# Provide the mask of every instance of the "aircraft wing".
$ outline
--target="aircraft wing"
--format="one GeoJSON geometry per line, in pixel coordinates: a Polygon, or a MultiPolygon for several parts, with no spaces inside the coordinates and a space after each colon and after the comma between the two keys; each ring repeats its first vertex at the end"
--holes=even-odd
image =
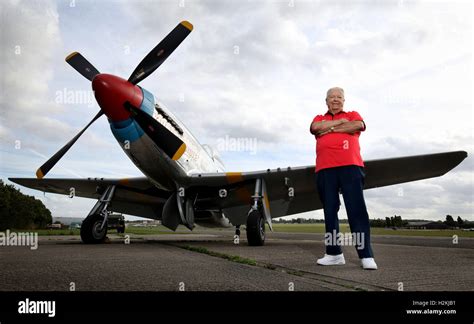
{"type": "MultiPolygon", "coordinates": [[[[223,210],[233,224],[245,224],[247,213],[251,204],[255,186],[255,180],[261,177],[265,182],[272,218],[280,217],[305,212],[322,208],[314,183],[314,165],[300,167],[275,169],[251,172],[239,172],[195,174],[187,179],[186,190],[190,190],[196,193],[195,208],[201,210],[223,210]]],[[[171,193],[157,189],[145,176],[136,178],[114,179],[92,178],[83,179],[25,178],[12,178],[8,180],[27,187],[45,192],[69,195],[73,188],[75,196],[95,199],[99,199],[102,193],[108,185],[116,185],[116,190],[109,210],[137,216],[157,219],[161,218],[163,207],[171,193]]],[[[424,179],[441,176],[455,167],[468,156],[464,151],[442,153],[365,161],[365,189],[368,189],[424,179]]]]}
{"type": "MultiPolygon", "coordinates": [[[[255,186],[255,179],[262,178],[265,182],[270,205],[271,217],[273,218],[305,212],[322,208],[315,186],[314,177],[314,165],[291,168],[283,168],[253,172],[240,172],[196,174],[191,177],[191,186],[198,194],[196,204],[198,208],[211,210],[222,209],[230,219],[233,224],[244,224],[246,215],[250,207],[255,186]]],[[[369,189],[441,176],[460,164],[468,155],[465,151],[450,152],[365,161],[365,189],[369,189]]]]}
{"type": "Polygon", "coordinates": [[[157,189],[146,177],[137,177],[135,178],[111,179],[98,178],[76,179],[42,178],[44,179],[30,178],[9,178],[9,180],[20,185],[45,192],[67,195],[70,195],[73,189],[74,196],[96,199],[99,199],[104,190],[110,185],[116,185],[115,193],[109,210],[111,211],[155,219],[161,217],[161,211],[163,206],[170,194],[168,192],[157,189]]]}

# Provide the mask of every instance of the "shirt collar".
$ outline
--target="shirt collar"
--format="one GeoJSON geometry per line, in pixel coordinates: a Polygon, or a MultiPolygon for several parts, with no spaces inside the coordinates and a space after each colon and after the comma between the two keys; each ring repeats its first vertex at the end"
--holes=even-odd
{"type": "MultiPolygon", "coordinates": [[[[325,113],[325,115],[329,115],[334,116],[329,110],[325,113]]],[[[334,115],[342,114],[340,113],[345,113],[345,111],[341,111],[337,113],[334,115]]]]}

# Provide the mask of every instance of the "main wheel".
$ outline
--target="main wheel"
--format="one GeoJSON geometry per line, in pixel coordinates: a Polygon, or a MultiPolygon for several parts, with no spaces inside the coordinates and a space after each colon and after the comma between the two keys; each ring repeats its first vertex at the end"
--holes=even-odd
{"type": "Polygon", "coordinates": [[[253,246],[263,246],[265,241],[265,221],[262,214],[258,210],[253,210],[248,216],[247,221],[247,225],[246,229],[247,235],[248,245],[253,246]]]}
{"type": "Polygon", "coordinates": [[[81,238],[83,243],[88,244],[96,244],[104,242],[106,237],[107,231],[107,222],[103,227],[101,231],[103,217],[99,215],[91,215],[86,218],[82,223],[80,232],[81,238]]]}

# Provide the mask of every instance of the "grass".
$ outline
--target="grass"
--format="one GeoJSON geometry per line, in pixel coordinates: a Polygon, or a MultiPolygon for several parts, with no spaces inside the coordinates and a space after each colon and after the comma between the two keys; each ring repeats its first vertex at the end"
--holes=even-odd
{"type": "Polygon", "coordinates": [[[59,236],[68,235],[80,235],[80,229],[72,229],[74,230],[66,229],[45,229],[27,230],[23,230],[13,229],[15,230],[11,230],[11,232],[34,232],[38,233],[39,236],[52,236],[61,235],[59,236]]]}
{"type": "MultiPolygon", "coordinates": [[[[186,229],[179,229],[175,232],[172,231],[163,226],[151,227],[139,227],[127,226],[126,229],[125,234],[147,235],[160,234],[188,234],[193,233],[186,229]]],[[[76,235],[80,235],[80,229],[71,229],[68,228],[64,229],[46,229],[26,230],[14,229],[10,232],[37,232],[39,236],[53,236],[76,235]]],[[[115,234],[117,233],[115,229],[109,229],[108,232],[110,234],[115,234]]]]}
{"type": "MultiPolygon", "coordinates": [[[[438,237],[453,237],[453,235],[458,235],[458,237],[474,237],[474,231],[452,230],[426,230],[404,229],[399,229],[395,230],[387,228],[371,228],[371,235],[390,235],[413,236],[438,237]]],[[[154,227],[139,227],[127,226],[124,234],[147,235],[154,235],[204,233],[210,229],[198,227],[192,232],[180,226],[176,232],[172,231],[161,225],[154,227]]],[[[278,233],[319,233],[323,234],[325,231],[324,224],[320,223],[314,224],[273,224],[274,231],[278,233]]],[[[52,229],[24,230],[14,229],[13,232],[37,232],[39,236],[70,235],[80,235],[80,230],[76,229],[72,230],[68,229],[52,229]]],[[[349,225],[343,222],[340,226],[340,231],[346,233],[350,233],[349,225]]],[[[110,235],[117,232],[114,230],[109,230],[110,235]]],[[[213,232],[220,229],[212,229],[213,232]]],[[[233,229],[226,229],[229,231],[233,231],[233,229]]]]}
{"type": "MultiPolygon", "coordinates": [[[[386,228],[372,228],[371,230],[371,235],[391,235],[414,236],[444,237],[453,237],[453,235],[458,235],[458,237],[474,237],[474,231],[452,230],[427,230],[405,229],[399,229],[395,230],[386,228]]],[[[324,224],[320,223],[316,224],[273,224],[274,232],[300,233],[324,233],[325,229],[324,224]]],[[[349,224],[344,223],[340,225],[340,231],[346,233],[350,232],[349,224]]]]}
{"type": "MultiPolygon", "coordinates": [[[[324,233],[325,231],[324,224],[273,224],[273,228],[275,232],[300,233],[324,233]]],[[[340,224],[340,231],[344,232],[348,231],[349,228],[347,224],[340,224]]]]}

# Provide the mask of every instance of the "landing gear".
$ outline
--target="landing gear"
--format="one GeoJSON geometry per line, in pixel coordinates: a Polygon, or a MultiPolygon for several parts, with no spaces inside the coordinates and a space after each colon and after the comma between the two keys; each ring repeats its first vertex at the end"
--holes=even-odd
{"type": "Polygon", "coordinates": [[[111,201],[113,197],[115,190],[115,185],[109,186],[107,188],[98,201],[94,206],[89,214],[83,222],[81,226],[80,234],[83,243],[88,244],[95,244],[104,242],[106,238],[107,230],[107,220],[109,213],[107,208],[111,201]]]}
{"type": "Polygon", "coordinates": [[[247,241],[250,246],[263,246],[265,241],[265,217],[271,227],[271,217],[269,213],[269,208],[265,205],[268,201],[268,197],[266,197],[266,190],[264,182],[262,179],[256,179],[254,196],[252,196],[253,200],[253,203],[247,217],[247,241]]]}
{"type": "Polygon", "coordinates": [[[103,243],[105,240],[107,232],[107,221],[100,215],[90,215],[83,221],[80,232],[81,238],[83,243],[88,244],[94,244],[103,243]]]}
{"type": "Polygon", "coordinates": [[[247,241],[250,246],[263,246],[265,241],[265,220],[262,214],[257,210],[252,210],[249,214],[247,220],[247,241]]]}

